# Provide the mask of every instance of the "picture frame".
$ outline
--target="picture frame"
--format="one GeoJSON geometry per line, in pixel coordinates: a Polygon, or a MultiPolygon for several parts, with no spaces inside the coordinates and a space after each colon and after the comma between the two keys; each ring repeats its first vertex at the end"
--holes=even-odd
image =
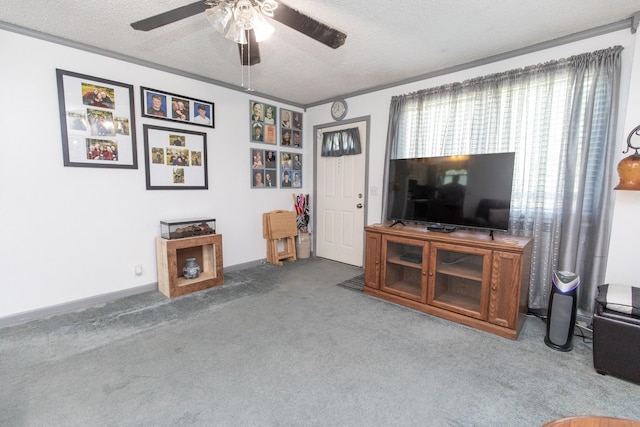
{"type": "Polygon", "coordinates": [[[133,85],[60,69],[56,69],[59,108],[64,166],[83,167],[137,169],[138,165],[133,98],[133,85]]]}
{"type": "Polygon", "coordinates": [[[261,189],[262,188],[278,188],[277,157],[277,153],[273,150],[269,150],[257,148],[250,148],[250,164],[251,188],[261,189]]]}
{"type": "Polygon", "coordinates": [[[208,189],[207,142],[207,133],[188,130],[175,129],[145,124],[143,124],[146,173],[146,190],[181,190],[208,189]]]}
{"type": "Polygon", "coordinates": [[[285,109],[281,109],[280,116],[280,145],[284,147],[295,148],[302,148],[302,133],[303,113],[285,109]]]}
{"type": "Polygon", "coordinates": [[[280,184],[281,188],[301,188],[303,183],[302,164],[302,154],[295,152],[280,152],[280,184]]]}
{"type": "Polygon", "coordinates": [[[276,125],[277,115],[277,107],[273,105],[268,104],[253,100],[249,100],[249,105],[250,127],[249,131],[250,135],[250,141],[273,145],[277,145],[277,129],[276,125]]]}
{"type": "Polygon", "coordinates": [[[184,123],[211,128],[215,128],[215,104],[211,102],[184,96],[160,90],[145,87],[141,87],[141,105],[142,117],[158,119],[175,122],[184,123]]]}

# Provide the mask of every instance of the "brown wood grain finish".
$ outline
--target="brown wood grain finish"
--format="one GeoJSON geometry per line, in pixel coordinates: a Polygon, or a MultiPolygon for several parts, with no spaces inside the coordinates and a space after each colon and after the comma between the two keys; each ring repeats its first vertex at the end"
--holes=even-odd
{"type": "Polygon", "coordinates": [[[640,421],[636,421],[611,417],[597,416],[579,416],[575,417],[570,417],[551,421],[542,427],[640,427],[640,421]]]}
{"type": "Polygon", "coordinates": [[[367,247],[365,263],[365,286],[374,289],[379,289],[380,283],[380,252],[381,238],[380,234],[374,233],[368,233],[366,236],[366,247],[367,247]]]}
{"type": "Polygon", "coordinates": [[[276,210],[267,213],[263,213],[263,236],[266,240],[267,262],[279,266],[283,266],[282,260],[286,260],[294,263],[297,259],[295,244],[295,238],[298,233],[296,222],[296,213],[292,211],[276,210]],[[283,245],[283,250],[279,251],[279,245],[281,241],[283,245]]]}
{"type": "Polygon", "coordinates": [[[489,314],[488,320],[493,323],[509,328],[515,328],[520,308],[519,305],[519,298],[522,288],[513,284],[521,284],[521,273],[522,255],[518,254],[495,251],[493,257],[493,264],[491,270],[491,284],[489,314]]]}
{"type": "Polygon", "coordinates": [[[398,237],[391,235],[383,235],[382,238],[380,263],[380,289],[390,293],[398,295],[408,299],[426,303],[427,295],[427,281],[426,272],[428,267],[427,263],[428,257],[428,243],[414,239],[405,237],[398,237]],[[403,248],[411,248],[410,252],[419,258],[421,262],[413,262],[400,259],[401,254],[397,250],[398,247],[403,248]]]}
{"type": "Polygon", "coordinates": [[[432,305],[468,316],[484,320],[486,319],[488,307],[488,293],[487,289],[489,282],[491,267],[491,251],[483,248],[440,242],[434,242],[431,246],[429,277],[429,294],[428,303],[432,305]],[[435,296],[436,287],[435,283],[438,270],[447,275],[473,280],[478,282],[480,287],[479,292],[480,301],[478,307],[474,307],[472,303],[465,304],[465,298],[459,296],[448,298],[442,297],[438,300],[435,296]],[[439,251],[445,251],[468,255],[474,255],[482,258],[482,263],[477,269],[475,274],[469,272],[470,268],[465,268],[458,265],[453,265],[451,269],[441,267],[437,267],[437,256],[439,251]]]}
{"type": "Polygon", "coordinates": [[[173,298],[223,284],[224,280],[223,264],[222,235],[216,234],[180,239],[168,240],[161,237],[156,237],[156,254],[158,273],[158,290],[169,298],[173,298]],[[182,270],[187,258],[195,258],[201,269],[200,275],[194,279],[186,279],[182,274],[182,270]]]}
{"type": "Polygon", "coordinates": [[[408,307],[515,340],[525,318],[531,253],[531,239],[527,238],[501,235],[493,240],[487,233],[468,231],[457,231],[453,233],[437,233],[415,226],[402,226],[390,227],[387,223],[366,226],[365,293],[403,305],[408,307]]]}

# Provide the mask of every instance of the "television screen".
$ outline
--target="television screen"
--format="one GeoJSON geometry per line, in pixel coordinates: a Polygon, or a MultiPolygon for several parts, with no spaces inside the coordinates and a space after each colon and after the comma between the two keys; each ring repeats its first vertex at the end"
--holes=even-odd
{"type": "Polygon", "coordinates": [[[389,164],[386,215],[388,220],[457,226],[506,231],[509,227],[509,221],[515,153],[500,153],[404,159],[392,159],[389,164]]]}

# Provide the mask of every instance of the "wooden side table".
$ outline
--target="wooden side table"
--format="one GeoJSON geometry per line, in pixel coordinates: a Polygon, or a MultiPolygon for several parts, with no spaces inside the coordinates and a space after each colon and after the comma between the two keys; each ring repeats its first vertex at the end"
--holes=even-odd
{"type": "Polygon", "coordinates": [[[278,210],[263,214],[263,236],[267,241],[267,262],[280,266],[283,266],[283,258],[294,263],[297,257],[295,245],[295,237],[298,232],[296,224],[296,214],[292,211],[278,210]],[[284,250],[279,252],[278,247],[280,241],[284,242],[284,250]]]}
{"type": "Polygon", "coordinates": [[[167,297],[172,298],[223,284],[224,280],[223,267],[222,235],[217,234],[170,240],[160,237],[156,237],[156,253],[158,276],[158,290],[167,297]],[[188,279],[183,276],[182,271],[187,258],[195,258],[201,269],[200,275],[193,279],[188,279]]]}

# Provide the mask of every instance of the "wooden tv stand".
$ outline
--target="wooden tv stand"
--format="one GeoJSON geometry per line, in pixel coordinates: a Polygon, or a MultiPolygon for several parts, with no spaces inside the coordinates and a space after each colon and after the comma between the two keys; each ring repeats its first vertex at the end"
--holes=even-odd
{"type": "Polygon", "coordinates": [[[446,233],[429,231],[424,227],[398,224],[392,227],[389,223],[366,226],[365,293],[417,310],[515,340],[524,321],[527,307],[532,242],[530,238],[496,234],[493,239],[489,232],[461,231],[446,233]]]}

